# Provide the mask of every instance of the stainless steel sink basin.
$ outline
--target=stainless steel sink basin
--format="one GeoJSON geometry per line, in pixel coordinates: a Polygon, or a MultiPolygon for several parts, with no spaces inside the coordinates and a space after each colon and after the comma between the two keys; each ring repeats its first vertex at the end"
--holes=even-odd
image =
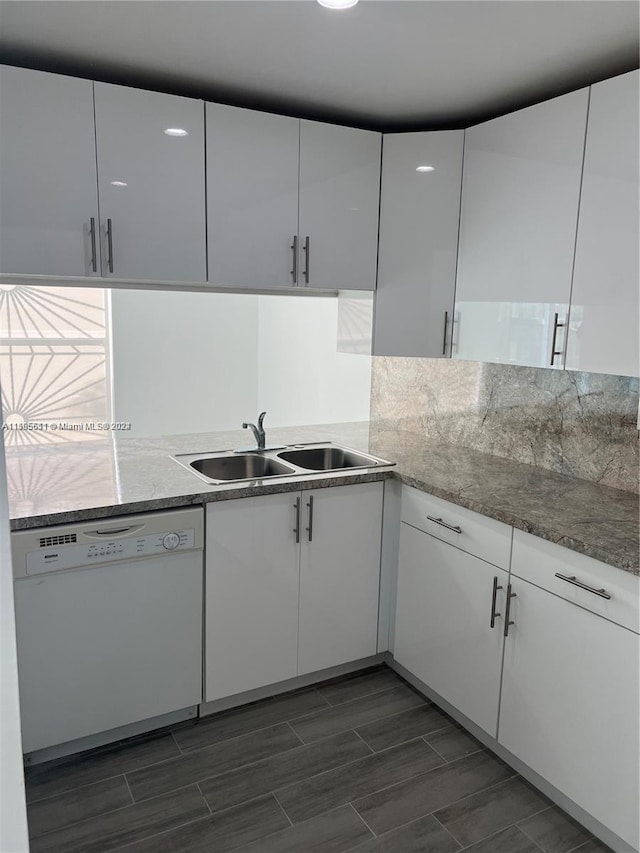
{"type": "Polygon", "coordinates": [[[380,464],[379,460],[357,452],[335,446],[319,446],[300,449],[286,450],[277,454],[278,458],[294,464],[299,467],[316,471],[324,471],[346,469],[357,467],[372,467],[380,464]]]}
{"type": "Polygon", "coordinates": [[[305,445],[294,445],[284,448],[278,447],[246,452],[233,450],[205,453],[178,454],[173,457],[175,461],[210,484],[215,485],[233,484],[245,481],[257,481],[268,478],[304,477],[328,475],[332,472],[354,469],[371,469],[395,464],[360,452],[328,442],[305,445]]]}
{"type": "Polygon", "coordinates": [[[234,453],[217,456],[212,456],[196,459],[190,462],[190,467],[208,479],[212,480],[231,481],[289,475],[295,473],[295,468],[282,462],[262,454],[239,454],[234,453]]]}

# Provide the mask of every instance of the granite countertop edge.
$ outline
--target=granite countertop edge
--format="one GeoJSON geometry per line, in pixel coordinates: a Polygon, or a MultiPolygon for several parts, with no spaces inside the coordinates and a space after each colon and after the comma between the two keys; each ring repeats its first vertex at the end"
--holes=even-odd
{"type": "MultiPolygon", "coordinates": [[[[72,449],[63,457],[62,474],[66,497],[49,501],[46,492],[35,491],[35,498],[11,519],[11,531],[18,531],[176,508],[204,505],[213,502],[391,479],[635,575],[640,575],[638,536],[638,495],[461,447],[427,443],[422,435],[374,430],[368,422],[274,429],[275,440],[288,444],[300,441],[331,441],[365,451],[396,464],[375,469],[299,474],[276,481],[215,485],[191,482],[192,475],[169,458],[177,452],[190,452],[194,446],[205,446],[213,450],[236,446],[243,434],[237,432],[202,434],[131,440],[111,450],[101,445],[108,461],[117,458],[123,480],[122,488],[110,494],[106,489],[87,490],[75,485],[74,469],[90,448],[72,449]]],[[[20,475],[23,462],[28,467],[29,457],[18,451],[11,461],[20,475]]],[[[53,457],[37,459],[46,468],[59,458],[56,450],[53,457]]]]}

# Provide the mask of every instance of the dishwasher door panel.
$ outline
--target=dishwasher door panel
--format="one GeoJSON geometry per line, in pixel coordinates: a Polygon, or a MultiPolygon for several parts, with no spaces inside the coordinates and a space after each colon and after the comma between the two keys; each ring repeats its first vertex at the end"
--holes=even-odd
{"type": "Polygon", "coordinates": [[[16,580],[15,587],[18,659],[22,720],[23,749],[25,753],[66,742],[198,704],[202,697],[202,551],[196,551],[78,570],[59,572],[16,580]]]}

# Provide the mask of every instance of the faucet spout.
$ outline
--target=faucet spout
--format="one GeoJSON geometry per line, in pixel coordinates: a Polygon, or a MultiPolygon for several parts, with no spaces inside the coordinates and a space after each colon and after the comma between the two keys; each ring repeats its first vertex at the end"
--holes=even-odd
{"type": "Polygon", "coordinates": [[[263,422],[267,412],[261,412],[258,418],[258,425],[244,422],[242,424],[242,428],[245,429],[250,428],[254,436],[258,450],[265,450],[266,438],[265,431],[263,427],[263,422]]]}

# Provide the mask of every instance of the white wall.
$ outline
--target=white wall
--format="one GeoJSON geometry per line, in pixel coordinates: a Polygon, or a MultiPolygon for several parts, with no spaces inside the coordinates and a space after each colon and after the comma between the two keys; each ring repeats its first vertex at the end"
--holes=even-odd
{"type": "MultiPolygon", "coordinates": [[[[244,420],[254,421],[259,411],[267,410],[266,427],[369,420],[370,356],[338,352],[338,298],[193,293],[171,293],[113,290],[112,297],[114,419],[132,422],[130,437],[237,429],[244,420]]],[[[358,336],[370,339],[371,323],[359,323],[358,336]]]]}
{"type": "Polygon", "coordinates": [[[10,551],[9,512],[7,495],[4,441],[0,447],[0,852],[5,853],[26,853],[29,849],[27,827],[20,727],[20,714],[18,688],[12,570],[10,551]]]}
{"type": "Polygon", "coordinates": [[[260,328],[259,351],[259,409],[269,411],[269,424],[281,426],[369,420],[371,356],[337,352],[338,320],[338,299],[261,296],[259,305],[260,328]]]}
{"type": "Polygon", "coordinates": [[[238,428],[243,420],[254,419],[257,405],[258,313],[258,297],[247,295],[114,290],[111,294],[114,419],[132,422],[131,437],[213,431],[238,428]]]}

